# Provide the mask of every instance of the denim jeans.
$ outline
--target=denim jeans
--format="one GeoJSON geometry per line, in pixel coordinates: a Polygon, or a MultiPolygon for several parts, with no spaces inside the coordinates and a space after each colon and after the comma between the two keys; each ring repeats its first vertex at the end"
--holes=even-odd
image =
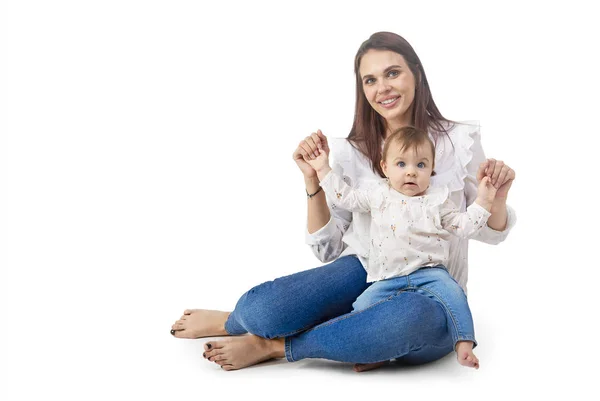
{"type": "Polygon", "coordinates": [[[357,312],[373,306],[380,302],[385,302],[405,291],[412,291],[426,296],[440,303],[445,311],[449,328],[455,345],[459,341],[472,341],[475,348],[476,344],[473,321],[466,295],[461,287],[452,277],[443,265],[438,266],[422,268],[406,276],[397,277],[375,282],[361,294],[353,304],[353,312],[357,312]]]}
{"type": "MultiPolygon", "coordinates": [[[[366,272],[355,255],[340,258],[329,264],[264,283],[253,288],[242,296],[225,324],[226,331],[232,335],[249,333],[268,339],[285,337],[285,352],[287,361],[295,361],[307,358],[321,358],[344,362],[359,363],[370,363],[394,359],[411,364],[420,364],[436,360],[453,351],[454,347],[453,335],[449,329],[444,306],[440,301],[423,290],[419,292],[413,283],[395,295],[379,301],[361,310],[352,311],[352,305],[371,285],[366,282],[366,272]]],[[[411,279],[418,271],[406,277],[411,279]]]]}

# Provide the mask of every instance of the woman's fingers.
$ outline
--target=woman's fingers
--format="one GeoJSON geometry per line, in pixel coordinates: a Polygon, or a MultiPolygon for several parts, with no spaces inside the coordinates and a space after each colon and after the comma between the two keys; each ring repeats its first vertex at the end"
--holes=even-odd
{"type": "Polygon", "coordinates": [[[314,158],[318,157],[318,148],[319,148],[318,144],[320,141],[316,133],[312,133],[310,136],[306,137],[304,141],[307,146],[311,149],[312,155],[314,158]]]}
{"type": "Polygon", "coordinates": [[[504,184],[508,179],[508,174],[510,170],[509,166],[504,165],[499,174],[495,186],[494,184],[495,188],[498,188],[504,184]]]}
{"type": "Polygon", "coordinates": [[[303,154],[304,157],[312,160],[319,156],[319,149],[324,149],[328,154],[329,150],[326,138],[319,129],[317,132],[313,132],[310,136],[307,136],[304,140],[300,142],[299,147],[303,149],[307,154],[303,154]]]}
{"type": "Polygon", "coordinates": [[[307,144],[305,140],[304,140],[300,142],[298,150],[305,160],[310,160],[314,159],[314,152],[311,147],[307,144]]]}
{"type": "Polygon", "coordinates": [[[322,143],[321,138],[318,134],[318,132],[315,132],[311,134],[311,138],[318,150],[322,148],[322,143]]]}
{"type": "Polygon", "coordinates": [[[503,161],[493,159],[489,159],[490,163],[487,175],[491,178],[493,186],[494,184],[495,186],[497,181],[500,173],[504,165],[503,161]]]}
{"type": "Polygon", "coordinates": [[[317,130],[317,135],[320,140],[320,142],[321,148],[325,150],[327,154],[329,153],[329,149],[327,137],[323,134],[321,130],[319,130],[321,129],[317,130]]]}
{"type": "Polygon", "coordinates": [[[480,164],[477,174],[477,181],[479,182],[484,178],[482,177],[486,176],[487,170],[489,164],[489,160],[486,160],[480,164]]]}

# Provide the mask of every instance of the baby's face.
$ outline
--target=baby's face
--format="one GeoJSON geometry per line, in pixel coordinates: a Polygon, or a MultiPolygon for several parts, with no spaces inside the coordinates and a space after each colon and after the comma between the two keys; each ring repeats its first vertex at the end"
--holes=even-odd
{"type": "Polygon", "coordinates": [[[407,196],[418,196],[423,195],[429,186],[433,163],[433,155],[430,146],[426,144],[419,145],[416,149],[405,149],[400,153],[401,144],[392,144],[389,149],[386,160],[382,161],[382,168],[385,174],[389,179],[390,185],[396,190],[407,196]]]}

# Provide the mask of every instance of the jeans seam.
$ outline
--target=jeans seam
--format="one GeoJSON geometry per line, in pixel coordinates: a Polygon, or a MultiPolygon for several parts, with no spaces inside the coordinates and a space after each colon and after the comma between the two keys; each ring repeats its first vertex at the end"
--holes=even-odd
{"type": "Polygon", "coordinates": [[[285,355],[288,362],[295,362],[295,361],[292,354],[291,338],[287,337],[286,337],[284,341],[285,341],[285,355]]]}
{"type": "MultiPolygon", "coordinates": [[[[455,329],[457,338],[460,336],[460,331],[458,327],[458,325],[455,318],[453,314],[450,310],[447,305],[440,296],[436,293],[426,288],[422,287],[418,288],[431,294],[435,297],[448,313],[452,319],[452,323],[455,329]]],[[[454,340],[455,344],[457,340],[454,340]]]]}
{"type": "Polygon", "coordinates": [[[271,338],[276,338],[287,337],[292,336],[297,334],[308,330],[318,325],[319,324],[316,325],[308,326],[304,328],[293,331],[287,333],[283,333],[276,336],[272,336],[271,338]]]}

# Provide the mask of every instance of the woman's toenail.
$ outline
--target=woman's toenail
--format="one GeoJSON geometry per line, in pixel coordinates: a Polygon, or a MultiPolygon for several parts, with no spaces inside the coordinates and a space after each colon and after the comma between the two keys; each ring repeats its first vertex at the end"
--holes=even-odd
{"type": "Polygon", "coordinates": [[[175,334],[175,330],[171,329],[173,330],[170,330],[170,334],[173,335],[175,334]]]}
{"type": "Polygon", "coordinates": [[[209,342],[207,345],[208,350],[209,349],[213,348],[212,347],[212,346],[209,342]]]}

